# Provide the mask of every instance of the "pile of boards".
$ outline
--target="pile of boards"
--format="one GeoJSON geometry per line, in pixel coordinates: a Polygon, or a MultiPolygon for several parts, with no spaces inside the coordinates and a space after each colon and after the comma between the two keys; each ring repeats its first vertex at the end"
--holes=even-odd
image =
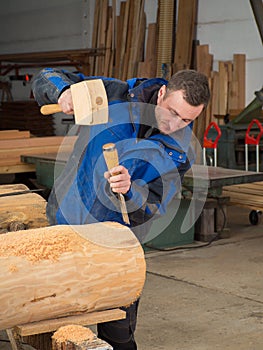
{"type": "Polygon", "coordinates": [[[24,101],[2,101],[0,109],[0,130],[17,129],[17,128],[22,131],[30,131],[31,134],[35,136],[51,136],[55,134],[53,116],[44,116],[40,113],[38,104],[33,100],[26,100],[24,101]]]}
{"type": "Polygon", "coordinates": [[[105,56],[91,58],[90,65],[90,75],[99,75],[112,76],[124,80],[138,76],[145,77],[168,76],[174,71],[184,68],[189,68],[191,64],[193,43],[197,11],[197,0],[159,0],[156,21],[152,23],[148,23],[145,10],[148,3],[144,0],[131,0],[121,1],[119,5],[119,12],[117,13],[116,0],[111,2],[111,7],[108,0],[96,0],[94,16],[92,46],[94,48],[106,48],[105,56]]]}
{"type": "Polygon", "coordinates": [[[107,0],[96,0],[95,5],[92,48],[106,48],[105,56],[92,57],[90,63],[90,75],[101,75],[113,77],[124,80],[136,77],[152,78],[161,77],[168,79],[180,69],[195,69],[203,73],[208,77],[211,90],[212,97],[208,106],[202,117],[195,121],[194,131],[198,140],[202,145],[204,132],[211,121],[215,121],[220,124],[226,114],[236,115],[245,108],[245,71],[246,55],[241,53],[233,53],[233,60],[214,62],[213,54],[209,53],[209,44],[196,41],[197,6],[198,0],[159,0],[156,22],[148,23],[145,11],[147,4],[146,0],[138,0],[134,1],[128,0],[120,2],[119,14],[116,8],[116,1],[112,1],[110,7],[107,0]]]}
{"type": "Polygon", "coordinates": [[[65,137],[61,136],[31,137],[30,131],[8,130],[0,131],[0,174],[11,174],[35,171],[35,165],[23,163],[21,160],[21,155],[43,154],[50,153],[57,153],[63,146],[63,151],[67,152],[72,150],[76,137],[74,136],[67,136],[65,137]]]}
{"type": "Polygon", "coordinates": [[[209,45],[205,44],[196,46],[196,69],[200,72],[204,73],[208,78],[211,92],[211,98],[206,110],[203,113],[205,114],[200,118],[198,118],[194,124],[194,131],[197,138],[202,143],[204,132],[205,130],[211,122],[215,122],[219,124],[224,124],[224,116],[228,115],[235,117],[245,108],[246,62],[246,54],[233,54],[233,59],[226,61],[218,61],[216,66],[212,55],[209,51],[209,45]]]}
{"type": "Polygon", "coordinates": [[[230,197],[230,205],[236,205],[242,207],[249,208],[252,210],[263,210],[263,182],[253,182],[255,183],[225,186],[223,190],[223,195],[230,197]]]}

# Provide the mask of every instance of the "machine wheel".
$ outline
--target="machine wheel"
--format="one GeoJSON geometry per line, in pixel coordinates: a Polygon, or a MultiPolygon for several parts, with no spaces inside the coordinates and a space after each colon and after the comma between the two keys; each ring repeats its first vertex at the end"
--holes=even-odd
{"type": "Polygon", "coordinates": [[[249,220],[252,225],[257,225],[259,223],[260,219],[260,217],[262,213],[260,210],[252,210],[249,215],[249,220]]]}

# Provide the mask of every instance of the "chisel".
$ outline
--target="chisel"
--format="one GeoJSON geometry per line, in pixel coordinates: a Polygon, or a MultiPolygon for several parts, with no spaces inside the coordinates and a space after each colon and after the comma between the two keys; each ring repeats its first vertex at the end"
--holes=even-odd
{"type": "MultiPolygon", "coordinates": [[[[118,155],[116,147],[114,143],[110,143],[103,145],[103,152],[104,156],[108,169],[109,170],[119,165],[118,155]]],[[[125,199],[122,193],[118,193],[118,198],[120,202],[120,207],[123,219],[126,224],[130,224],[130,223],[127,211],[125,199]]],[[[113,175],[118,175],[118,173],[114,173],[113,175]]]]}

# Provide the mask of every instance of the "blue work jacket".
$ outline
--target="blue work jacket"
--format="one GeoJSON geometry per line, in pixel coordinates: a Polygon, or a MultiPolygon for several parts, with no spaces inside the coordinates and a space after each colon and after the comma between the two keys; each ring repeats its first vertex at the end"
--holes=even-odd
{"type": "MultiPolygon", "coordinates": [[[[155,120],[154,115],[155,102],[154,97],[162,85],[166,85],[167,81],[159,78],[149,79],[132,79],[125,82],[116,79],[100,77],[104,83],[109,103],[109,122],[105,124],[76,127],[78,131],[78,137],[73,152],[63,173],[56,181],[49,200],[47,212],[51,223],[62,224],[82,224],[107,221],[114,221],[125,225],[121,213],[118,198],[110,189],[107,181],[104,177],[104,173],[107,169],[103,154],[103,145],[107,143],[115,143],[118,152],[119,163],[127,168],[131,177],[131,188],[125,195],[125,199],[130,221],[130,226],[141,242],[144,238],[153,220],[165,214],[168,205],[175,196],[181,189],[181,183],[184,174],[190,167],[194,160],[194,155],[191,145],[192,127],[188,126],[173,135],[165,135],[160,133],[151,125],[151,121],[155,120]],[[150,123],[145,122],[145,115],[149,116],[150,123]],[[140,127],[144,124],[144,130],[140,127]]],[[[50,69],[42,71],[35,79],[33,85],[33,92],[39,104],[56,102],[60,93],[71,84],[86,79],[91,79],[99,77],[86,77],[81,74],[76,74],[50,69]]]]}

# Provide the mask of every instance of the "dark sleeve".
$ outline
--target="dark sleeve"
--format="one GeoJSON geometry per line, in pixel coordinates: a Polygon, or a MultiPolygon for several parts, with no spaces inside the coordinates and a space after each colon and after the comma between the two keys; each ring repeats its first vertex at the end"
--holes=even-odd
{"type": "Polygon", "coordinates": [[[45,68],[38,73],[34,78],[32,84],[32,91],[35,99],[39,105],[41,105],[53,103],[57,103],[59,97],[61,93],[71,85],[71,84],[79,82],[84,80],[85,76],[80,73],[72,73],[62,70],[49,68],[45,68]]]}

